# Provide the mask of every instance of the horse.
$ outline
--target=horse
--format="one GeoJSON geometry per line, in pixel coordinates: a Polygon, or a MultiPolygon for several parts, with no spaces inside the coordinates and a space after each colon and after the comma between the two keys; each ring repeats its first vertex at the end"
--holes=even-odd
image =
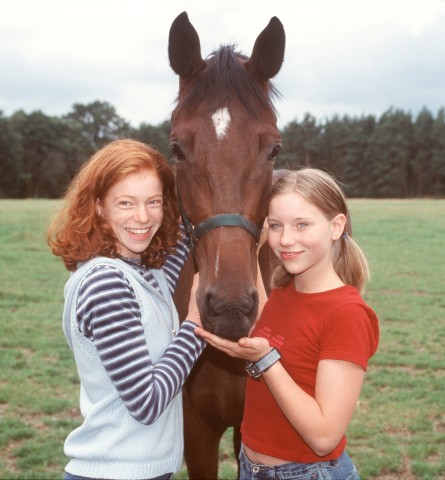
{"type": "MultiPolygon", "coordinates": [[[[170,147],[175,159],[178,201],[183,223],[189,236],[192,253],[181,273],[174,297],[181,320],[185,318],[194,271],[199,271],[198,303],[204,328],[227,339],[236,340],[248,334],[257,317],[259,299],[256,284],[258,272],[257,247],[266,214],[266,204],[271,188],[274,161],[282,148],[273,101],[279,93],[270,80],[278,73],[284,60],[285,34],[281,21],[274,16],[257,38],[250,57],[237,52],[234,45],[224,45],[206,58],[202,59],[199,35],[189,20],[187,13],[183,11],[172,23],[169,34],[168,51],[170,66],[179,77],[179,87],[176,105],[171,115],[170,147]]],[[[240,426],[243,413],[246,376],[243,361],[232,358],[208,346],[195,366],[183,388],[185,433],[185,459],[190,479],[217,479],[219,446],[222,435],[228,427],[234,427],[234,452],[240,449],[240,426]]]]}

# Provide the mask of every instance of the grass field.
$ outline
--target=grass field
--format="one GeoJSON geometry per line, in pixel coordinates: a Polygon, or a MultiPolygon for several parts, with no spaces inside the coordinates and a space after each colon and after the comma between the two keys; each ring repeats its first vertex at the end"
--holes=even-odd
{"type": "MultiPolygon", "coordinates": [[[[422,479],[427,480],[445,479],[445,247],[445,200],[352,200],[351,205],[354,234],[369,258],[373,274],[365,297],[379,315],[381,323],[381,343],[377,355],[372,359],[356,414],[350,427],[348,452],[356,463],[363,479],[396,480],[422,479]]],[[[61,329],[62,291],[68,275],[59,259],[53,258],[46,247],[44,235],[50,213],[57,206],[55,201],[35,200],[14,201],[2,200],[0,204],[0,263],[1,267],[0,302],[0,479],[60,479],[66,460],[63,454],[63,442],[68,432],[79,424],[78,401],[78,383],[74,363],[61,329]]],[[[221,479],[235,479],[235,473],[229,438],[225,438],[221,453],[221,479]]],[[[188,478],[183,470],[176,478],[188,478]]]]}

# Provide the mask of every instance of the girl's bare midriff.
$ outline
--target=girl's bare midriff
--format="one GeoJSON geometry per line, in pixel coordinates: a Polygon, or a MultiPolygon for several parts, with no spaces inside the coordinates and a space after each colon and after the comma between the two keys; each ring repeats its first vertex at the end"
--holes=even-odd
{"type": "Polygon", "coordinates": [[[244,445],[244,450],[246,455],[251,462],[256,464],[267,465],[275,466],[283,464],[291,463],[291,462],[281,459],[263,454],[255,451],[244,445]]]}

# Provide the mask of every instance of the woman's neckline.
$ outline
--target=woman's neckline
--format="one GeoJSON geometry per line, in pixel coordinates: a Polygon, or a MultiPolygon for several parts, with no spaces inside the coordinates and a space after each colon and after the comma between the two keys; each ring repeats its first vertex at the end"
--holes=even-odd
{"type": "Polygon", "coordinates": [[[142,259],[140,258],[133,258],[129,257],[119,256],[118,258],[121,260],[136,266],[141,266],[142,264],[142,259]]]}

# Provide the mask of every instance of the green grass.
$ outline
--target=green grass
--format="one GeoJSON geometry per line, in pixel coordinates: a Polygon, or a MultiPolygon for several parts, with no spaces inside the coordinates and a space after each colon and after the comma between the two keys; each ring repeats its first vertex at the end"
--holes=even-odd
{"type": "MultiPolygon", "coordinates": [[[[444,277],[445,200],[352,200],[351,205],[354,235],[369,258],[373,275],[365,296],[380,316],[381,340],[379,350],[371,362],[357,410],[348,433],[349,441],[348,452],[356,463],[363,479],[396,480],[422,479],[427,480],[445,479],[445,320],[444,277]]],[[[45,232],[49,216],[58,203],[48,200],[1,201],[0,206],[0,263],[2,270],[0,291],[0,479],[60,479],[66,460],[63,454],[63,443],[66,436],[80,421],[78,409],[78,383],[74,362],[61,330],[61,314],[63,302],[63,287],[68,275],[60,260],[52,257],[45,243],[45,232]]],[[[220,479],[235,479],[235,464],[231,451],[231,437],[226,434],[221,449],[220,479]]],[[[183,469],[175,478],[187,479],[183,469]]]]}
{"type": "Polygon", "coordinates": [[[436,200],[402,201],[355,200],[351,205],[355,237],[363,247],[371,264],[373,276],[365,297],[379,314],[381,330],[380,346],[367,375],[359,406],[349,431],[349,451],[356,462],[363,478],[393,479],[445,479],[445,360],[443,349],[445,342],[445,328],[444,270],[445,202],[436,200]]]}

